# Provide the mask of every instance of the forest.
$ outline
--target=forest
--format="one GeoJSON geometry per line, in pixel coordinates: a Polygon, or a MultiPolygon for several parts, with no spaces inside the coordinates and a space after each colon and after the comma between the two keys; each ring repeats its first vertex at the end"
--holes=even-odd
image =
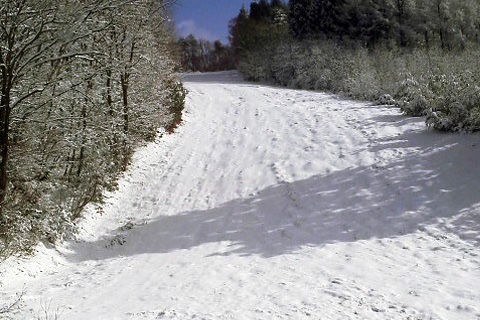
{"type": "Polygon", "coordinates": [[[54,241],[75,231],[75,221],[88,203],[101,201],[102,191],[114,189],[119,172],[125,171],[135,147],[155,138],[161,127],[166,132],[172,131],[181,120],[185,91],[175,72],[176,64],[172,54],[175,41],[169,17],[169,1],[138,0],[60,1],[11,0],[0,2],[0,80],[1,94],[0,117],[0,256],[6,256],[29,249],[40,240],[54,241]]]}
{"type": "Polygon", "coordinates": [[[469,132],[480,130],[480,97],[479,38],[480,27],[479,2],[469,0],[435,0],[431,1],[419,0],[291,0],[286,3],[280,0],[260,0],[251,3],[249,8],[242,7],[230,26],[230,40],[238,68],[249,80],[270,82],[290,87],[335,92],[350,97],[399,107],[404,114],[414,116],[426,116],[426,125],[440,131],[469,132]]]}
{"type": "Polygon", "coordinates": [[[218,40],[213,42],[203,39],[197,39],[191,34],[185,37],[181,37],[177,42],[180,59],[180,65],[184,71],[197,72],[211,72],[235,69],[235,62],[233,58],[233,53],[230,46],[224,44],[218,40]]]}

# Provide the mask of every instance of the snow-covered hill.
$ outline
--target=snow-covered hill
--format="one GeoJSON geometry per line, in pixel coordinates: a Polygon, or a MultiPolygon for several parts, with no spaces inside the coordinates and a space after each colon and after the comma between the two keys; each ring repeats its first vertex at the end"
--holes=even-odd
{"type": "Polygon", "coordinates": [[[35,257],[27,261],[10,260],[2,265],[0,305],[12,300],[25,287],[23,308],[13,315],[13,319],[54,319],[56,313],[61,320],[108,319],[476,319],[480,319],[480,135],[439,134],[426,130],[422,119],[405,118],[395,109],[346,100],[329,94],[285,89],[243,82],[235,72],[208,74],[192,74],[185,77],[188,94],[185,121],[176,134],[165,136],[137,151],[133,164],[100,211],[90,207],[77,240],[68,242],[55,249],[42,247],[35,257]]]}

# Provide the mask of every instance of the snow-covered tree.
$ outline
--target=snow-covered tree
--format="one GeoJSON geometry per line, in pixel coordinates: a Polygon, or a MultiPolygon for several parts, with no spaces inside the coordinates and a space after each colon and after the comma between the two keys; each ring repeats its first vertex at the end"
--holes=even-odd
{"type": "Polygon", "coordinates": [[[5,243],[16,242],[17,247],[28,247],[38,237],[55,239],[79,216],[82,209],[89,202],[100,198],[102,189],[114,187],[116,174],[125,168],[129,161],[133,146],[141,141],[154,137],[159,126],[168,127],[177,115],[172,112],[183,108],[184,91],[174,74],[174,60],[170,52],[173,43],[172,28],[169,24],[168,3],[164,1],[144,0],[55,1],[13,0],[0,4],[0,84],[2,88],[0,115],[0,238],[5,243]]]}

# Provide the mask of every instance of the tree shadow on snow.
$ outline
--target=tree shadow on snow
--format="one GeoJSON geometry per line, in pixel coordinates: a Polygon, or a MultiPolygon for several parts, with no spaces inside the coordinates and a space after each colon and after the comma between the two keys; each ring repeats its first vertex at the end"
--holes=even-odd
{"type": "MultiPolygon", "coordinates": [[[[236,70],[231,70],[229,71],[209,72],[199,73],[201,72],[187,73],[182,74],[182,80],[186,83],[193,83],[212,84],[225,85],[234,84],[241,87],[251,87],[258,88],[258,87],[275,89],[280,90],[285,90],[289,88],[279,88],[279,87],[267,82],[253,82],[245,80],[240,72],[236,70]]],[[[296,90],[299,91],[309,91],[307,90],[296,90]]]]}
{"type": "Polygon", "coordinates": [[[182,75],[182,79],[186,82],[210,83],[219,84],[235,84],[242,83],[242,84],[246,83],[242,76],[239,72],[235,70],[230,71],[210,72],[202,73],[198,72],[190,73],[186,73],[182,75]]]}
{"type": "MultiPolygon", "coordinates": [[[[258,255],[268,257],[294,252],[304,246],[322,246],[329,243],[346,242],[375,238],[388,238],[415,232],[421,227],[433,225],[446,228],[463,238],[480,245],[480,171],[478,167],[480,159],[480,143],[476,145],[479,135],[465,136],[414,131],[398,136],[385,139],[374,146],[371,151],[395,152],[403,150],[404,154],[389,163],[363,167],[351,168],[323,175],[317,175],[304,180],[272,186],[249,198],[233,200],[211,209],[187,212],[172,216],[164,216],[147,224],[125,232],[125,244],[99,251],[99,259],[148,253],[165,253],[225,241],[230,243],[229,250],[216,254],[258,255]]],[[[92,259],[81,252],[108,245],[112,238],[107,237],[97,242],[77,246],[76,259],[92,259]]]]}

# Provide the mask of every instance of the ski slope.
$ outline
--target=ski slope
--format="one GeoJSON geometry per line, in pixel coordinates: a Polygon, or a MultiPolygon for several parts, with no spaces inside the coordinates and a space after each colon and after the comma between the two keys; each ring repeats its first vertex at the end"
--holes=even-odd
{"type": "Polygon", "coordinates": [[[480,135],[439,134],[426,129],[423,120],[403,117],[397,109],[347,100],[331,94],[280,88],[244,82],[236,72],[185,75],[185,83],[189,91],[183,124],[175,135],[166,135],[137,151],[132,165],[101,208],[90,207],[80,223],[80,232],[76,239],[50,249],[40,245],[38,255],[28,260],[9,260],[1,265],[0,306],[10,301],[24,288],[23,306],[11,316],[15,319],[207,319],[432,319],[467,320],[480,319],[480,135]]]}

